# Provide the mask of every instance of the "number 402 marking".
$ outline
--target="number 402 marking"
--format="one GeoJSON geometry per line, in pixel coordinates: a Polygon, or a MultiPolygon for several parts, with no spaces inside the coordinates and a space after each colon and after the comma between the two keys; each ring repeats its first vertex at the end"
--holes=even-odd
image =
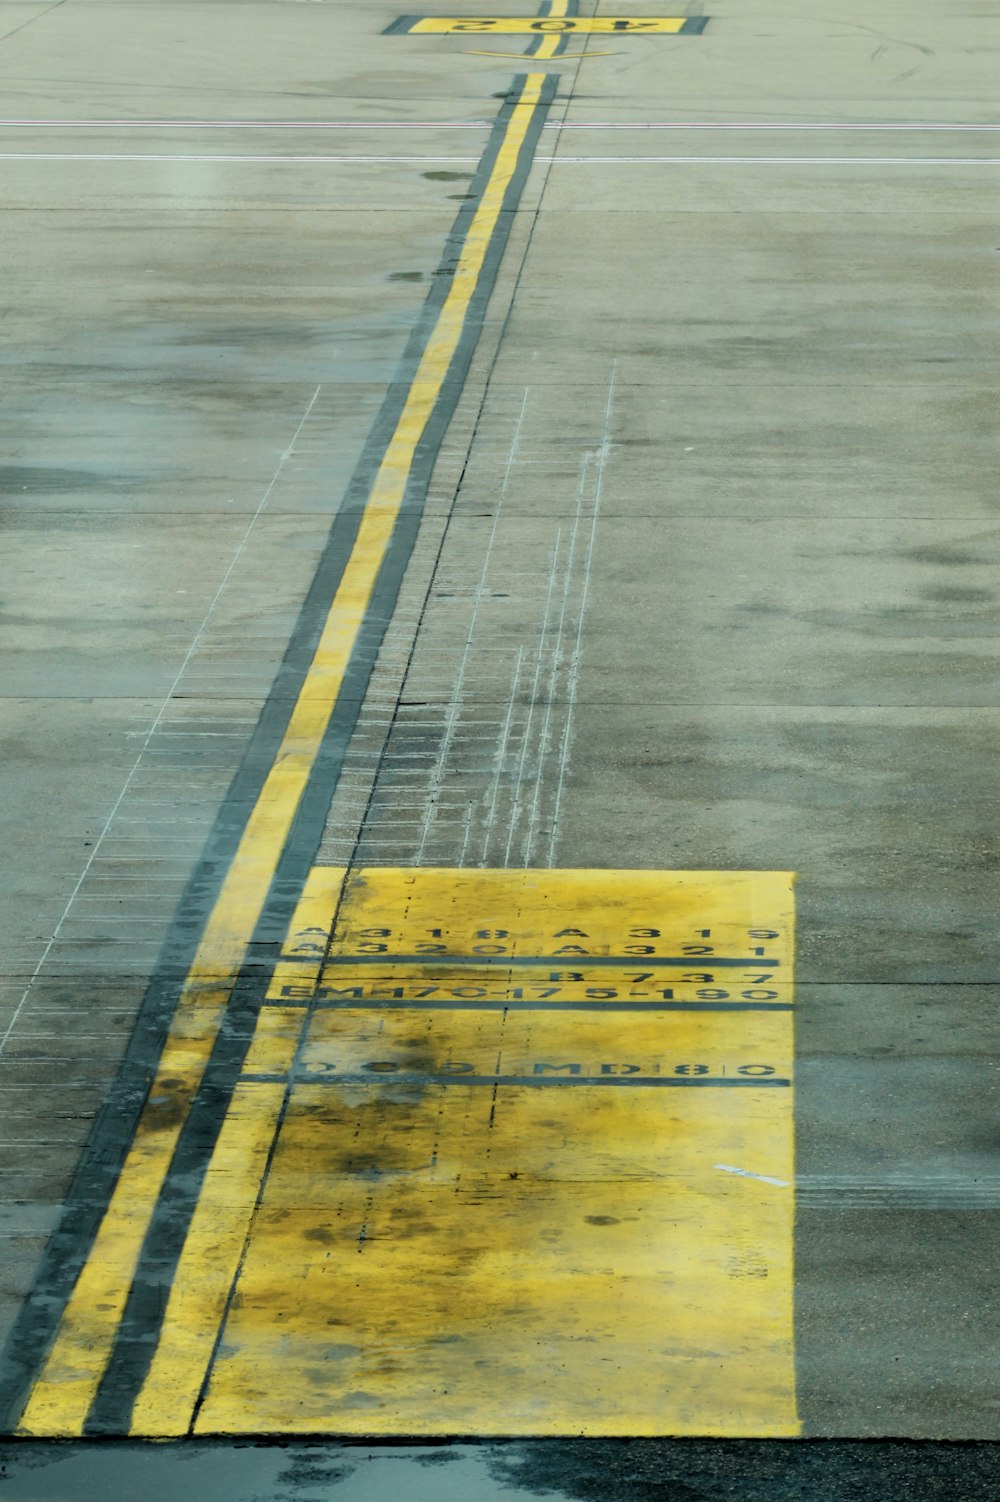
{"type": "Polygon", "coordinates": [[[534,17],[462,17],[410,16],[401,18],[389,28],[389,32],[414,34],[489,33],[505,35],[582,33],[596,34],[656,33],[660,34],[701,33],[708,17],[534,17]]]}

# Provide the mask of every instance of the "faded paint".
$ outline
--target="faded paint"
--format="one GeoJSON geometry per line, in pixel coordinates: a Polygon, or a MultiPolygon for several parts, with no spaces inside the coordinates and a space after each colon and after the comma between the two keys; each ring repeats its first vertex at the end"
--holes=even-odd
{"type": "MultiPolygon", "coordinates": [[[[694,999],[685,1010],[583,1010],[581,999],[543,1010],[447,1004],[290,1007],[272,991],[232,1109],[255,1144],[276,1133],[276,1089],[289,1092],[265,1184],[255,1165],[232,1164],[224,1132],[181,1260],[158,1351],[135,1411],[134,1434],[196,1433],[782,1435],[797,1434],[792,1353],[792,1024],[789,1010],[721,1011],[694,999]],[[752,1163],[752,1175],[720,1174],[719,1163],[752,1163]]],[[[329,954],[344,985],[422,944],[445,945],[445,954],[401,966],[402,990],[414,990],[414,970],[466,977],[472,947],[507,945],[514,959],[545,958],[493,976],[514,991],[547,977],[565,946],[593,951],[574,960],[579,995],[631,946],[657,951],[641,963],[671,962],[690,947],[707,968],[765,948],[789,1000],[793,954],[791,878],[785,874],[371,869],[348,878],[329,954]],[[389,940],[385,961],[367,950],[389,940]]],[[[319,965],[300,961],[301,984],[318,989],[319,965]]],[[[326,878],[331,913],[341,882],[337,871],[326,878]]],[[[298,916],[285,952],[303,942],[298,916]]],[[[309,889],[315,903],[326,877],[319,871],[309,889]]],[[[727,985],[734,970],[705,971],[727,985]]]]}

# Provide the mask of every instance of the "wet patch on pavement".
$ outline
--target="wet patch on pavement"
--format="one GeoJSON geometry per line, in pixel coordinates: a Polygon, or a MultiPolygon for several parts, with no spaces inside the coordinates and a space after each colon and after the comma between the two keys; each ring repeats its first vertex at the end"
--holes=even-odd
{"type": "Polygon", "coordinates": [[[646,1440],[538,1441],[422,1446],[385,1446],[303,1441],[273,1444],[264,1441],[149,1444],[137,1442],[9,1442],[0,1446],[0,1495],[4,1502],[105,1502],[105,1498],[142,1495],[145,1502],[173,1502],[180,1488],[209,1502],[382,1502],[400,1495],[412,1502],[522,1502],[541,1497],[587,1502],[798,1502],[898,1502],[918,1496],[921,1502],[978,1502],[1000,1491],[1000,1444],[897,1441],[743,1442],[646,1440]]]}

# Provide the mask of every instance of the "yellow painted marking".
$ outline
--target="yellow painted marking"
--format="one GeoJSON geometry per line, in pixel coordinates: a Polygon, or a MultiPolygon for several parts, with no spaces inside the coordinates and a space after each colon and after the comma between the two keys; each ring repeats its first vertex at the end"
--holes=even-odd
{"type": "Polygon", "coordinates": [[[335,1010],[319,1012],[312,1025],[300,1064],[305,1077],[323,1081],[378,1079],[410,1075],[495,1077],[521,1079],[628,1079],[673,1081],[703,1078],[736,1081],[747,1078],[790,1078],[788,1013],[679,1013],[666,1023],[661,1012],[615,1014],[613,1028],[606,1013],[524,1012],[506,1016],[492,1012],[396,1011],[372,1008],[366,1011],[335,1010]]]}
{"type": "Polygon", "coordinates": [[[200,1199],[185,1246],[184,1261],[197,1258],[197,1275],[184,1277],[170,1293],[168,1336],[158,1347],[147,1387],[137,1403],[133,1423],[137,1431],[153,1437],[176,1435],[178,1407],[175,1372],[185,1376],[196,1362],[207,1366],[236,1270],[234,1262],[211,1254],[218,1247],[238,1255],[243,1246],[286,1093],[284,1083],[237,1085],[208,1167],[200,1199]],[[158,1398],[163,1388],[172,1389],[173,1406],[165,1408],[158,1398]]]}
{"type": "MultiPolygon", "coordinates": [[[[539,59],[551,59],[556,53],[562,38],[562,27],[557,31],[545,31],[542,42],[534,56],[539,59]]],[[[553,20],[566,16],[568,10],[569,0],[551,0],[548,19],[553,20]]]]}
{"type": "Polygon", "coordinates": [[[720,1155],[753,1152],[758,1170],[787,1180],[790,1137],[766,1092],[721,1100],[705,1092],[499,1088],[498,1095],[458,1083],[404,1095],[301,1086],[292,1102],[218,1362],[197,1427],[198,1433],[490,1434],[787,1436],[796,1434],[791,1358],[789,1190],[719,1172],[720,1155]],[[437,1144],[453,1144],[442,1160],[431,1162],[437,1144]]]}
{"type": "Polygon", "coordinates": [[[553,35],[557,37],[569,34],[677,34],[689,27],[690,17],[560,17],[561,12],[549,16],[533,18],[503,17],[423,17],[416,20],[408,29],[411,34],[491,33],[501,35],[553,35]]]}
{"type": "MultiPolygon", "coordinates": [[[[575,63],[606,56],[617,55],[617,50],[601,50],[560,54],[560,57],[575,63]]],[[[494,57],[522,58],[525,54],[482,49],[462,49],[463,55],[494,57]]],[[[532,55],[532,62],[538,61],[543,54],[539,52],[532,55]]]]}
{"type": "MultiPolygon", "coordinates": [[[[198,1396],[198,1386],[191,1387],[192,1376],[207,1367],[243,1249],[286,1092],[285,1083],[238,1085],[206,1173],[205,1183],[185,1241],[171,1293],[163,1332],[132,1419],[136,1431],[154,1437],[177,1434],[177,1412],[191,1413],[198,1396]]],[[[282,950],[287,957],[309,953],[308,960],[286,958],[277,966],[267,999],[273,999],[285,976],[294,975],[299,983],[318,978],[321,955],[333,924],[345,873],[342,868],[320,867],[310,872],[282,950]]],[[[302,1010],[266,1005],[259,1015],[244,1067],[245,1074],[289,1075],[302,1032],[302,1010]]]]}
{"type": "Polygon", "coordinates": [[[777,916],[787,925],[793,913],[788,874],[754,871],[510,870],[374,868],[353,871],[347,881],[330,952],[355,952],[362,943],[390,941],[393,946],[443,942],[446,955],[466,955],[469,946],[508,942],[494,937],[501,926],[509,927],[516,952],[553,954],[571,944],[611,953],[620,940],[638,945],[644,938],[630,929],[659,926],[667,934],[662,913],[667,903],[672,934],[712,926],[717,953],[724,954],[753,929],[774,927],[777,916]],[[582,942],[561,930],[585,926],[590,940],[582,942]],[[375,935],[370,929],[388,927],[389,935],[375,935]],[[432,930],[442,928],[440,940],[432,930]]]}
{"type": "MultiPolygon", "coordinates": [[[[219,1162],[220,1205],[207,1186],[173,1288],[160,1346],[135,1412],[134,1434],[166,1436],[188,1432],[196,1395],[209,1378],[195,1433],[796,1435],[792,1354],[793,1097],[790,1087],[793,1046],[789,1010],[674,1010],[648,1005],[646,981],[614,1011],[580,1010],[586,988],[655,972],[661,991],[674,973],[710,975],[709,992],[767,991],[772,1009],[791,1000],[794,914],[788,873],[369,870],[349,875],[322,974],[312,965],[296,1000],[273,993],[273,1020],[261,1028],[246,1074],[275,1074],[290,1056],[297,1012],[303,1041],[269,1175],[244,1245],[258,1186],[248,1172],[244,1210],[236,1212],[228,1161],[219,1162]],[[323,1003],[324,984],[369,986],[373,969],[414,1003],[323,1003]],[[486,972],[508,1006],[446,997],[486,972]],[[212,1363],[221,1300],[238,1265],[235,1295],[212,1363]],[[533,988],[566,990],[540,1010],[522,999],[533,988]],[[745,984],[754,975],[782,977],[767,987],[745,984]]],[[[275,1129],[274,1081],[244,1077],[237,1110],[257,1144],[275,1129]]]]}
{"type": "Polygon", "coordinates": [[[282,741],[217,898],[184,985],[147,1104],[89,1256],[66,1307],[51,1351],[31,1390],[19,1426],[20,1434],[59,1437],[79,1436],[109,1360],[145,1235],[187,1114],[199,1086],[289,832],[312,771],[398,517],[415,454],[450,368],[492,236],[547,75],[529,74],[514,106],[492,171],[471,222],[454,276],[374,481],[353,548],[282,741]]]}

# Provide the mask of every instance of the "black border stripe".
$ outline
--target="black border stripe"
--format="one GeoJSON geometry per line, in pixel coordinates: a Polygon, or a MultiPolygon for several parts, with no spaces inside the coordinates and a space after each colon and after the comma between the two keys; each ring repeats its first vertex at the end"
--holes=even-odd
{"type": "Polygon", "coordinates": [[[722,968],[754,970],[781,968],[779,959],[701,956],[686,957],[668,956],[561,955],[541,956],[495,955],[441,955],[435,956],[399,954],[384,955],[332,953],[323,960],[323,970],[335,967],[348,969],[381,965],[390,977],[399,966],[445,971],[452,968],[499,969],[526,967],[539,969],[582,970],[598,967],[632,970],[673,967],[706,973],[722,968]],[[703,972],[698,967],[703,962],[703,972]]]}
{"type": "Polygon", "coordinates": [[[267,1006],[279,1006],[284,1009],[301,1009],[393,1012],[398,1010],[513,1012],[598,1012],[605,1013],[628,1012],[683,1012],[691,1014],[737,1012],[793,1012],[797,1009],[793,1003],[759,1003],[745,1001],[695,1002],[657,1000],[640,1002],[618,1001],[522,1001],[501,999],[435,1000],[384,998],[331,1000],[319,998],[309,1001],[269,1000],[267,1006]]]}
{"type": "MultiPolygon", "coordinates": [[[[542,62],[552,61],[566,52],[570,33],[561,35],[551,57],[542,60],[542,62]]],[[[543,44],[546,36],[540,35],[532,40],[526,51],[526,55],[535,56],[543,44]]],[[[568,0],[565,15],[570,18],[579,15],[579,0],[568,0]]],[[[540,13],[542,16],[551,15],[553,0],[544,0],[540,13]]]]}
{"type": "MultiPolygon", "coordinates": [[[[453,1072],[442,1074],[419,1074],[400,1070],[386,1073],[349,1073],[333,1076],[304,1072],[296,1076],[295,1086],[371,1086],[375,1088],[441,1086],[574,1087],[595,1087],[762,1088],[789,1088],[792,1082],[788,1077],[758,1076],[736,1078],[725,1076],[606,1076],[558,1074],[550,1075],[478,1075],[453,1072]]],[[[282,1083],[288,1077],[261,1073],[243,1076],[245,1081],[251,1083],[282,1083]]]]}
{"type": "MultiPolygon", "coordinates": [[[[356,537],[374,476],[401,414],[426,344],[437,321],[470,226],[527,79],[519,74],[496,118],[466,201],[455,218],[429,292],[336,515],[324,551],[242,763],[231,784],[197,866],[181,898],[143,1000],[123,1062],[98,1115],[66,1199],[66,1210],[44,1253],[34,1287],[22,1307],[0,1360],[3,1432],[14,1431],[33,1382],[51,1348],[66,1303],[85,1264],[132,1141],[198,943],[280,745],[356,537]]],[[[453,359],[413,464],[400,517],[373,592],[369,615],[352,655],[326,740],[319,754],[233,993],[233,999],[174,1162],[201,1159],[201,1173],[218,1132],[258,1008],[318,845],[346,750],[412,548],[433,464],[461,392],[538,137],[558,82],[546,80],[501,210],[453,359]]],[[[183,1220],[174,1182],[162,1197],[174,1240],[183,1220]]],[[[87,1432],[124,1433],[128,1424],[100,1422],[87,1432]]]]}

